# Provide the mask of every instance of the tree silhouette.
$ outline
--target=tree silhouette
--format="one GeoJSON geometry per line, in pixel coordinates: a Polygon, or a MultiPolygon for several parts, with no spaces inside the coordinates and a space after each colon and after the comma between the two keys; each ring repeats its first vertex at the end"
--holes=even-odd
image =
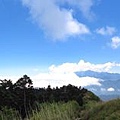
{"type": "Polygon", "coordinates": [[[3,79],[5,80],[0,80],[0,87],[2,87],[4,89],[11,89],[13,86],[13,84],[11,80],[9,80],[3,79]]]}
{"type": "Polygon", "coordinates": [[[32,86],[33,84],[31,79],[29,79],[31,78],[26,75],[25,75],[17,81],[14,85],[15,88],[19,88],[23,89],[26,88],[30,88],[34,86],[32,86]]]}
{"type": "Polygon", "coordinates": [[[90,100],[99,101],[100,99],[91,92],[84,88],[79,87],[79,88],[70,84],[69,85],[58,88],[59,87],[53,88],[52,89],[50,85],[46,88],[35,88],[32,86],[33,84],[32,80],[27,75],[23,75],[23,77],[22,77],[16,81],[13,85],[12,80],[8,80],[4,79],[5,80],[0,80],[0,111],[3,107],[7,106],[9,108],[13,108],[17,110],[18,110],[22,117],[23,118],[25,118],[28,113],[29,113],[31,109],[35,109],[36,105],[36,103],[38,103],[40,104],[44,102],[57,102],[61,101],[66,102],[73,100],[77,101],[81,107],[84,103],[85,103],[90,100]]]}

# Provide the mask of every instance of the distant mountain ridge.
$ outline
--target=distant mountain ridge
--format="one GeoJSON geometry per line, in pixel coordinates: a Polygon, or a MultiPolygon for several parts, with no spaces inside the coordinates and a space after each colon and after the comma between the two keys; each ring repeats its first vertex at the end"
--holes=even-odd
{"type": "Polygon", "coordinates": [[[93,77],[105,80],[116,80],[120,79],[120,74],[119,73],[115,73],[101,72],[97,72],[89,70],[88,71],[84,71],[76,72],[76,75],[80,77],[84,77],[88,76],[89,77],[93,77]]]}
{"type": "Polygon", "coordinates": [[[108,100],[112,99],[117,98],[119,97],[120,99],[120,75],[119,73],[115,73],[101,72],[97,72],[89,70],[88,71],[84,71],[76,72],[76,75],[80,77],[93,77],[98,79],[102,79],[98,82],[102,85],[101,86],[93,85],[88,86],[84,87],[86,88],[93,92],[97,95],[103,100],[108,100]],[[111,89],[113,90],[110,90],[111,89]]]}
{"type": "Polygon", "coordinates": [[[112,100],[113,99],[117,99],[115,98],[119,99],[118,98],[120,99],[120,95],[118,94],[112,94],[114,95],[110,94],[112,95],[100,95],[98,96],[102,99],[100,100],[107,101],[112,100]]]}

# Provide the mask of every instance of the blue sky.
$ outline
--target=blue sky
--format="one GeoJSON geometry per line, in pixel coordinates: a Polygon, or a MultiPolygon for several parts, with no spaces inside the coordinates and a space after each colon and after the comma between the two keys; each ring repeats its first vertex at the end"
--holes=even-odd
{"type": "MultiPolygon", "coordinates": [[[[54,68],[58,68],[66,63],[77,64],[79,64],[82,59],[84,64],[88,64],[88,63],[92,66],[102,65],[109,63],[110,66],[108,72],[112,69],[112,72],[120,72],[119,64],[120,56],[119,58],[120,48],[120,29],[119,25],[120,17],[119,13],[120,9],[119,5],[120,1],[118,0],[112,0],[58,0],[0,0],[0,76],[19,76],[24,74],[28,74],[30,76],[34,75],[37,76],[37,75],[47,71],[49,73],[52,65],[54,65],[54,68]]],[[[92,67],[88,68],[93,70],[92,67]]],[[[76,71],[72,71],[73,73],[76,71]]]]}

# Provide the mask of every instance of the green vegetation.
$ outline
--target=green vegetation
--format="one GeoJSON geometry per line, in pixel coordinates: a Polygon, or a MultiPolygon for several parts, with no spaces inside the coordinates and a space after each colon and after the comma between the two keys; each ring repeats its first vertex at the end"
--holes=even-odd
{"type": "Polygon", "coordinates": [[[1,80],[0,81],[0,109],[2,112],[2,108],[7,107],[8,109],[12,109],[18,111],[23,120],[25,118],[30,114],[32,114],[35,109],[36,111],[36,108],[38,104],[49,103],[60,103],[58,102],[68,103],[69,101],[73,101],[77,102],[78,106],[82,106],[88,102],[86,101],[92,100],[96,101],[100,101],[100,99],[91,92],[84,88],[74,86],[69,84],[69,85],[58,88],[59,87],[53,88],[52,89],[50,85],[46,88],[35,88],[31,85],[33,84],[31,79],[26,75],[25,75],[19,79],[18,80],[17,82],[13,84],[11,80],[5,80],[7,79],[1,80]]]}
{"type": "MultiPolygon", "coordinates": [[[[28,114],[29,117],[26,118],[26,120],[74,120],[78,117],[80,108],[79,104],[75,101],[69,101],[71,102],[63,103],[65,102],[51,103],[46,103],[38,104],[35,111],[34,109],[32,112],[33,113],[28,114]]],[[[6,108],[3,108],[0,112],[0,120],[21,120],[20,116],[15,110],[11,109],[4,107],[6,108]]]]}
{"type": "Polygon", "coordinates": [[[92,102],[88,103],[88,105],[86,105],[90,107],[86,107],[81,113],[81,119],[84,120],[120,120],[120,99],[116,99],[106,102],[101,102],[93,104],[90,103],[92,102]]]}
{"type": "Polygon", "coordinates": [[[106,102],[102,102],[96,95],[84,88],[74,86],[70,85],[61,87],[51,88],[49,85],[48,88],[41,88],[37,89],[32,87],[32,80],[26,75],[23,76],[23,77],[19,79],[16,83],[13,84],[11,80],[0,80],[0,120],[119,120],[120,116],[120,99],[113,100],[106,102]]]}
{"type": "Polygon", "coordinates": [[[18,112],[17,111],[10,108],[5,107],[1,109],[0,112],[0,120],[21,120],[21,118],[18,112]]]}
{"type": "MultiPolygon", "coordinates": [[[[61,102],[55,103],[57,102],[50,103],[46,103],[38,104],[35,111],[34,109],[32,112],[33,113],[28,114],[29,117],[25,119],[28,120],[78,120],[76,119],[85,120],[119,120],[120,116],[120,99],[115,99],[117,100],[114,100],[106,102],[100,102],[90,101],[86,104],[83,106],[79,106],[79,104],[75,101],[70,101],[66,103],[65,102],[61,102]]],[[[21,120],[21,118],[17,111],[4,107],[0,112],[0,120],[21,120]]]]}
{"type": "Polygon", "coordinates": [[[80,107],[78,103],[74,101],[70,101],[72,102],[62,103],[64,102],[54,103],[44,103],[40,105],[39,106],[37,110],[33,112],[33,116],[29,118],[31,119],[29,120],[74,120],[78,117],[79,113],[79,111],[80,107]]]}
{"type": "MultiPolygon", "coordinates": [[[[79,104],[75,101],[70,101],[66,103],[65,102],[61,102],[55,103],[57,102],[49,103],[44,103],[40,104],[38,103],[36,107],[36,110],[33,110],[32,113],[28,114],[28,117],[24,120],[119,120],[120,118],[120,99],[117,99],[106,102],[99,102],[91,101],[87,102],[84,106],[79,106],[79,104]]],[[[21,120],[20,116],[17,111],[4,107],[0,112],[0,120],[21,120]]]]}

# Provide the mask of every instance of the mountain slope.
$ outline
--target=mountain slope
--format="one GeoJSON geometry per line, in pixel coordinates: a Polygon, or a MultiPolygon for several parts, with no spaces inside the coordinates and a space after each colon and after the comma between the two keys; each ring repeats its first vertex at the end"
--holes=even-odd
{"type": "Polygon", "coordinates": [[[95,105],[91,106],[91,109],[86,109],[81,115],[81,117],[82,115],[81,120],[120,120],[120,99],[114,99],[116,100],[107,101],[109,102],[99,103],[95,105]]]}

